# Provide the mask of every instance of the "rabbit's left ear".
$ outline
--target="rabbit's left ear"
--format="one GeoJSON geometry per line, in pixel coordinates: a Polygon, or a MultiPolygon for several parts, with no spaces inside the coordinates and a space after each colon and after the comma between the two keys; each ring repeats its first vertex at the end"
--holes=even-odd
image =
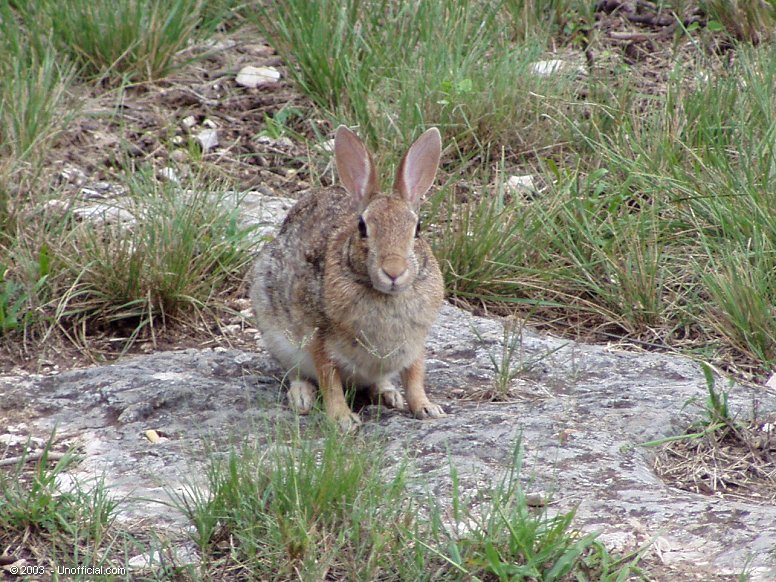
{"type": "Polygon", "coordinates": [[[413,143],[401,161],[397,173],[395,183],[395,189],[403,199],[416,209],[420,206],[423,197],[434,182],[441,154],[441,137],[437,128],[431,128],[425,132],[413,143]]]}

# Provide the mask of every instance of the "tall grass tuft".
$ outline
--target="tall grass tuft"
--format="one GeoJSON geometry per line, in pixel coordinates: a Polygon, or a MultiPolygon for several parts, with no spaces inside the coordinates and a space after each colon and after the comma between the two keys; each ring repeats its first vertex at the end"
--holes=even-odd
{"type": "Polygon", "coordinates": [[[776,38],[776,3],[772,0],[701,0],[700,4],[710,18],[723,26],[734,39],[741,41],[756,44],[768,42],[776,38]]]}
{"type": "MultiPolygon", "coordinates": [[[[178,60],[178,55],[199,32],[197,27],[202,24],[203,0],[71,0],[65,3],[54,0],[41,0],[36,2],[20,5],[19,10],[31,35],[50,40],[59,51],[77,64],[80,76],[89,79],[106,79],[111,81],[138,82],[158,79],[168,74],[183,61],[178,60]]],[[[215,25],[216,20],[208,19],[208,24],[215,25]]]]}
{"type": "MultiPolygon", "coordinates": [[[[55,136],[70,117],[62,114],[67,100],[67,92],[73,79],[73,68],[67,60],[63,60],[52,47],[31,43],[28,35],[6,2],[0,2],[0,98],[0,176],[7,177],[23,164],[31,162],[55,136]]],[[[0,186],[0,198],[3,191],[0,186]]]]}
{"type": "Polygon", "coordinates": [[[735,251],[715,251],[708,268],[702,277],[711,301],[704,305],[702,319],[738,350],[766,366],[772,366],[776,359],[776,313],[773,306],[776,302],[776,249],[767,242],[768,248],[762,248],[763,241],[753,243],[750,249],[735,251]]]}
{"type": "Polygon", "coordinates": [[[62,294],[56,308],[56,320],[103,322],[123,322],[133,327],[132,338],[148,325],[153,330],[174,318],[219,304],[218,296],[238,285],[250,259],[250,249],[254,243],[250,227],[242,227],[236,211],[221,205],[219,195],[198,189],[184,191],[179,186],[159,183],[143,172],[138,172],[129,181],[129,205],[117,207],[115,217],[103,224],[86,221],[73,229],[57,252],[56,261],[66,273],[65,279],[73,282],[62,294]]]}

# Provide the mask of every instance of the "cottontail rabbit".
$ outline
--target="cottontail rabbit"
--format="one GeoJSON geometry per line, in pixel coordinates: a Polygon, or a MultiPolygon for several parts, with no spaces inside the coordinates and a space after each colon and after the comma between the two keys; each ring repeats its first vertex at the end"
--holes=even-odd
{"type": "Polygon", "coordinates": [[[290,385],[288,396],[291,405],[303,414],[309,412],[315,399],[315,382],[321,390],[326,414],[346,431],[359,426],[360,419],[347,405],[342,384],[369,388],[371,395],[391,407],[410,410],[417,418],[445,416],[444,409],[428,400],[424,387],[424,342],[443,300],[443,278],[428,243],[419,236],[418,208],[435,178],[441,152],[441,136],[436,128],[429,129],[414,142],[400,163],[395,181],[395,195],[380,194],[373,159],[362,142],[350,129],[340,125],[335,136],[335,160],[344,189],[337,187],[306,193],[289,212],[276,238],[263,248],[255,264],[250,296],[264,341],[271,354],[289,371],[290,385]],[[399,375],[405,387],[406,401],[391,382],[399,375]]]}

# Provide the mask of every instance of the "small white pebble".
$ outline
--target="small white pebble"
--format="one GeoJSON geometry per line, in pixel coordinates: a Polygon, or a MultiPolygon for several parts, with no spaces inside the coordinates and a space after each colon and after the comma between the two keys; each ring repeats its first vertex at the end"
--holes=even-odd
{"type": "Polygon", "coordinates": [[[278,82],[281,76],[279,71],[273,67],[261,67],[245,66],[238,73],[235,80],[237,84],[249,88],[255,88],[274,84],[278,82]]]}

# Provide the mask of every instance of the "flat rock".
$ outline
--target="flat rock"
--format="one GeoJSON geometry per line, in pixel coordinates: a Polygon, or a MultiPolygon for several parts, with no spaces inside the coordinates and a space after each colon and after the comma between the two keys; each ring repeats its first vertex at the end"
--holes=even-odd
{"type": "MultiPolygon", "coordinates": [[[[361,410],[366,433],[384,436],[390,459],[399,459],[406,451],[426,484],[443,500],[450,496],[450,462],[457,468],[462,486],[472,490],[500,478],[512,455],[517,438],[525,451],[522,477],[531,491],[549,497],[559,509],[577,508],[576,526],[585,531],[598,531],[608,547],[629,549],[654,542],[664,562],[735,574],[749,565],[753,580],[776,580],[776,507],[688,493],[666,486],[651,469],[653,451],[639,446],[643,442],[680,433],[698,416],[687,400],[706,398],[706,384],[697,364],[687,359],[658,354],[625,352],[603,346],[590,346],[522,330],[517,356],[524,368],[511,387],[511,402],[478,402],[475,395],[493,387],[494,375],[490,354],[500,354],[505,336],[501,323],[445,306],[428,342],[428,393],[450,413],[445,419],[418,421],[400,412],[368,406],[361,410]]],[[[280,370],[261,348],[253,352],[219,349],[170,352],[130,358],[116,364],[71,371],[49,376],[0,377],[0,416],[10,425],[24,422],[36,436],[44,436],[56,426],[58,436],[80,441],[85,455],[73,477],[104,475],[117,496],[130,495],[124,518],[152,518],[161,527],[186,528],[183,516],[168,505],[158,504],[200,474],[204,450],[226,450],[236,437],[268,433],[275,419],[292,415],[285,405],[280,370]],[[161,438],[154,444],[145,434],[151,429],[161,438]]],[[[746,416],[756,400],[760,410],[776,410],[776,395],[768,390],[734,386],[730,394],[730,408],[746,416]]]]}
{"type": "Polygon", "coordinates": [[[238,73],[235,79],[237,84],[248,88],[255,88],[264,86],[277,84],[281,77],[280,73],[275,67],[267,66],[256,67],[252,66],[244,66],[238,73]]]}

